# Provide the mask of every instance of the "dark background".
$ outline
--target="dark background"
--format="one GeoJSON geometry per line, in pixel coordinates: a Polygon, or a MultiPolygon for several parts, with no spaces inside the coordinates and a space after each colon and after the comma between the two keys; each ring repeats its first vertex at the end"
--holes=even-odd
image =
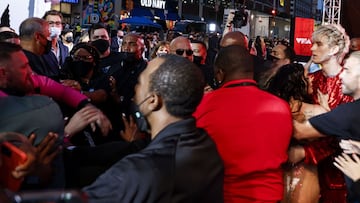
{"type": "Polygon", "coordinates": [[[343,0],[342,2],[341,15],[341,21],[340,21],[342,25],[345,29],[350,38],[356,37],[360,37],[360,1],[358,0],[343,0]]]}

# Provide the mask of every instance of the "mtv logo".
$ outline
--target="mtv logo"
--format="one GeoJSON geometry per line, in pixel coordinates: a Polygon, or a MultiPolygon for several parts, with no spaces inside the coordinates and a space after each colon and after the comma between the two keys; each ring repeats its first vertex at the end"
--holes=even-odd
{"type": "Polygon", "coordinates": [[[296,42],[300,44],[312,44],[311,40],[308,38],[296,38],[296,42]]]}

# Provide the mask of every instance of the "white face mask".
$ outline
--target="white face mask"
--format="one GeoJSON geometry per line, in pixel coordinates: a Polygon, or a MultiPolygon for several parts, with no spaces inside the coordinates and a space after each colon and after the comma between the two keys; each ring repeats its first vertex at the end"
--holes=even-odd
{"type": "Polygon", "coordinates": [[[61,33],[61,28],[55,27],[49,27],[50,33],[50,37],[53,38],[57,38],[61,33]]]}

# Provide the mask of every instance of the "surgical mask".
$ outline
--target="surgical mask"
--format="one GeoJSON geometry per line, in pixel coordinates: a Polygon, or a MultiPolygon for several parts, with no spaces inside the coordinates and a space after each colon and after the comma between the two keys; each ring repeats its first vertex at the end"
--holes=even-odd
{"type": "Polygon", "coordinates": [[[57,38],[61,33],[61,28],[55,27],[51,27],[49,28],[50,32],[50,36],[53,40],[53,38],[57,38]]]}
{"type": "Polygon", "coordinates": [[[70,37],[66,37],[65,41],[66,39],[66,42],[70,43],[73,42],[73,37],[69,36],[70,37]]]}
{"type": "Polygon", "coordinates": [[[51,52],[52,45],[52,41],[51,40],[47,40],[47,42],[45,46],[45,49],[44,54],[47,54],[51,52]]]}
{"type": "Polygon", "coordinates": [[[81,78],[81,77],[85,77],[93,68],[93,62],[87,62],[83,61],[79,60],[81,61],[72,61],[71,64],[71,68],[73,71],[74,75],[81,78]]]}
{"type": "Polygon", "coordinates": [[[107,51],[110,45],[108,40],[100,39],[97,40],[92,42],[91,45],[92,45],[102,54],[106,53],[104,52],[107,51]]]}
{"type": "Polygon", "coordinates": [[[138,104],[137,104],[134,102],[133,101],[131,105],[132,113],[135,117],[135,121],[140,132],[144,132],[149,133],[150,129],[150,126],[145,116],[140,110],[140,106],[152,96],[147,96],[143,101],[138,104]]]}

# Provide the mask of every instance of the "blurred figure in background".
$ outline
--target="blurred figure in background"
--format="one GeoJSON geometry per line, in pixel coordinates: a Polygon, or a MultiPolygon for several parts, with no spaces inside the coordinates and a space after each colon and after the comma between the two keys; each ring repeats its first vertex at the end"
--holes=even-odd
{"type": "Polygon", "coordinates": [[[3,42],[7,42],[16,44],[20,45],[20,38],[15,32],[9,31],[2,31],[4,32],[0,32],[0,41],[3,42]]]}
{"type": "Polygon", "coordinates": [[[359,51],[360,49],[360,38],[352,38],[350,42],[350,49],[351,53],[353,51],[359,51]]]}
{"type": "Polygon", "coordinates": [[[117,32],[116,36],[112,37],[111,39],[111,43],[110,45],[111,51],[117,52],[121,52],[121,47],[124,35],[124,30],[123,32],[120,28],[117,32]]]}
{"type": "Polygon", "coordinates": [[[72,49],[74,45],[74,41],[73,32],[71,29],[64,29],[61,33],[61,40],[64,45],[68,48],[69,54],[72,49]]]}
{"type": "Polygon", "coordinates": [[[160,41],[155,47],[152,54],[151,55],[151,59],[153,59],[159,56],[161,56],[169,53],[170,51],[170,43],[166,41],[160,41]]]}

